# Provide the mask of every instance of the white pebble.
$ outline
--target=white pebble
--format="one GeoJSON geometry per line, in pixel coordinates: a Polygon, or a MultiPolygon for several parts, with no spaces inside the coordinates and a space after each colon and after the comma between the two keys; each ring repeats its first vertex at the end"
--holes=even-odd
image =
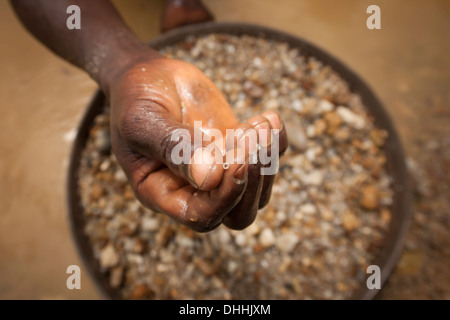
{"type": "Polygon", "coordinates": [[[143,218],[142,220],[141,227],[143,231],[156,231],[160,226],[158,219],[154,218],[143,218]]]}
{"type": "Polygon", "coordinates": [[[297,99],[293,101],[292,106],[292,107],[295,111],[300,112],[303,110],[303,105],[301,101],[302,100],[297,99]]]}
{"type": "Polygon", "coordinates": [[[271,229],[269,228],[265,228],[261,233],[259,238],[260,244],[264,247],[269,247],[275,244],[275,237],[271,229]]]}
{"type": "Polygon", "coordinates": [[[111,243],[101,250],[100,254],[100,265],[104,268],[109,268],[113,267],[119,263],[119,257],[115,250],[114,246],[111,243]]]}
{"type": "Polygon", "coordinates": [[[176,238],[176,242],[180,247],[187,248],[192,248],[194,245],[194,243],[192,239],[183,235],[178,234],[176,238]]]}
{"type": "Polygon", "coordinates": [[[123,170],[119,167],[115,172],[114,177],[115,181],[120,182],[126,182],[127,180],[127,178],[123,170]]]}
{"type": "Polygon", "coordinates": [[[261,67],[263,64],[263,62],[261,58],[257,57],[256,56],[253,60],[253,64],[257,67],[261,67]]]}
{"type": "Polygon", "coordinates": [[[306,134],[308,138],[313,138],[315,135],[315,129],[314,125],[309,125],[306,129],[306,134]]]}
{"type": "Polygon", "coordinates": [[[286,232],[277,238],[276,243],[277,247],[281,250],[287,253],[288,253],[292,252],[300,240],[298,236],[292,232],[286,232]]]}
{"type": "Polygon", "coordinates": [[[321,100],[318,105],[316,109],[317,112],[320,113],[324,113],[333,110],[334,106],[332,103],[326,100],[321,100]]]}
{"type": "Polygon", "coordinates": [[[279,103],[277,99],[271,99],[267,101],[267,103],[266,108],[270,110],[278,109],[279,107],[279,103]]]}
{"type": "Polygon", "coordinates": [[[221,229],[217,231],[217,237],[219,242],[224,245],[229,243],[231,238],[229,231],[228,231],[224,229],[221,229]]]}
{"type": "Polygon", "coordinates": [[[243,246],[245,246],[247,241],[246,237],[244,233],[238,233],[235,238],[236,244],[242,247],[243,246]]]}
{"type": "Polygon", "coordinates": [[[312,204],[308,203],[306,204],[305,204],[300,207],[300,211],[302,214],[311,215],[316,213],[316,207],[312,204]]]}
{"type": "Polygon", "coordinates": [[[342,118],[342,120],[351,126],[357,129],[363,129],[365,125],[365,121],[364,118],[358,115],[349,109],[345,107],[341,106],[339,106],[336,111],[338,115],[342,118]]]}
{"type": "Polygon", "coordinates": [[[111,161],[108,159],[104,160],[101,164],[99,168],[101,170],[99,171],[104,171],[108,170],[111,165],[111,161]]]}
{"type": "Polygon", "coordinates": [[[303,180],[302,182],[307,185],[314,186],[319,186],[323,183],[324,177],[323,173],[320,171],[316,170],[304,176],[303,180]]]}

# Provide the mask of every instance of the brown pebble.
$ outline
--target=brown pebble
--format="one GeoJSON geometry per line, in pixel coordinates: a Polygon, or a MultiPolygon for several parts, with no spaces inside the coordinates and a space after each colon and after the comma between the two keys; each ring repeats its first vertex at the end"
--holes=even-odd
{"type": "Polygon", "coordinates": [[[392,215],[390,210],[386,208],[385,208],[380,211],[381,220],[382,220],[384,224],[388,225],[391,221],[391,219],[392,215]]]}
{"type": "Polygon", "coordinates": [[[262,251],[263,249],[264,251],[264,247],[260,244],[258,243],[253,246],[253,251],[256,253],[258,253],[262,251]]]}
{"type": "Polygon", "coordinates": [[[206,276],[211,276],[217,272],[217,268],[214,265],[207,261],[201,258],[197,257],[195,257],[193,261],[196,266],[201,272],[203,274],[206,276]]]}
{"type": "Polygon", "coordinates": [[[113,268],[110,273],[110,286],[113,288],[117,288],[121,286],[123,279],[124,272],[124,268],[123,266],[119,266],[114,268],[113,268]]]}
{"type": "Polygon", "coordinates": [[[146,242],[140,238],[135,238],[133,248],[134,252],[139,254],[144,252],[146,248],[146,242]]]}
{"type": "Polygon", "coordinates": [[[257,84],[251,81],[245,81],[243,85],[243,87],[244,91],[248,93],[252,98],[259,98],[264,94],[264,90],[257,84]]]}
{"type": "Polygon", "coordinates": [[[334,111],[330,111],[330,112],[325,113],[324,118],[327,124],[327,133],[331,135],[335,133],[339,127],[341,125],[342,121],[341,117],[335,112],[334,111]]]}
{"type": "Polygon", "coordinates": [[[378,198],[379,194],[378,189],[376,186],[370,185],[366,185],[361,189],[361,193],[360,204],[363,208],[369,210],[373,210],[377,208],[378,206],[378,198]]]}
{"type": "Polygon", "coordinates": [[[423,264],[423,253],[420,251],[405,251],[402,255],[398,264],[397,271],[398,273],[402,275],[413,276],[418,274],[422,268],[423,264]]]}
{"type": "Polygon", "coordinates": [[[93,201],[95,201],[99,199],[105,194],[105,190],[103,186],[100,183],[96,182],[92,184],[90,191],[90,199],[93,201]]]}
{"type": "Polygon", "coordinates": [[[336,289],[341,292],[349,291],[350,289],[350,288],[346,283],[339,281],[336,285],[336,289]]]}
{"type": "Polygon", "coordinates": [[[147,285],[143,284],[137,284],[139,285],[135,285],[131,294],[131,299],[137,299],[135,300],[144,299],[150,299],[153,295],[154,294],[153,292],[147,285]]]}
{"type": "Polygon", "coordinates": [[[388,136],[388,134],[386,130],[380,129],[372,129],[369,134],[371,139],[376,146],[381,147],[384,145],[385,141],[385,140],[388,136]]]}
{"type": "Polygon", "coordinates": [[[112,196],[112,200],[114,208],[114,209],[118,211],[123,209],[125,206],[125,199],[120,195],[115,194],[115,195],[112,196]]]}
{"type": "Polygon", "coordinates": [[[134,200],[135,198],[135,197],[134,193],[129,185],[127,186],[126,187],[124,191],[123,196],[125,200],[134,200]]]}
{"type": "MultiPolygon", "coordinates": [[[[334,132],[334,137],[336,140],[341,142],[349,139],[351,135],[351,130],[349,127],[345,126],[338,129],[334,132]]],[[[332,132],[328,131],[327,133],[331,134],[329,135],[333,134],[332,132]]]]}
{"type": "Polygon", "coordinates": [[[170,240],[172,239],[175,234],[175,232],[173,228],[171,226],[167,225],[163,225],[160,230],[157,236],[156,241],[158,245],[163,247],[167,245],[170,240]]]}
{"type": "Polygon", "coordinates": [[[177,299],[179,295],[179,293],[177,289],[175,288],[171,288],[169,294],[171,299],[177,299]]]}
{"type": "Polygon", "coordinates": [[[352,231],[356,229],[360,226],[360,221],[355,214],[351,211],[347,211],[342,215],[341,220],[342,224],[346,231],[352,231]]]}
{"type": "Polygon", "coordinates": [[[156,275],[153,279],[153,285],[154,283],[157,287],[162,288],[166,283],[166,282],[165,278],[159,275],[156,275]]]}
{"type": "Polygon", "coordinates": [[[110,172],[99,172],[95,175],[97,180],[106,182],[110,183],[114,182],[114,175],[110,172]]]}
{"type": "Polygon", "coordinates": [[[316,135],[320,135],[324,133],[327,127],[327,123],[322,119],[317,119],[314,123],[314,127],[315,133],[316,135]]]}

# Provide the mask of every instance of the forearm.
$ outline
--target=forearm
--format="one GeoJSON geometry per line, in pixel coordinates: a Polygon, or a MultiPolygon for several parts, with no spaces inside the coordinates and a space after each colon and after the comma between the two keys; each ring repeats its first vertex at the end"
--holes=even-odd
{"type": "Polygon", "coordinates": [[[113,73],[121,69],[142,52],[151,52],[126,25],[112,4],[107,0],[10,0],[17,14],[27,29],[45,45],[58,55],[88,72],[93,79],[98,82],[102,89],[107,91],[109,78],[113,77],[113,73]],[[67,18],[71,15],[65,12],[70,5],[76,5],[80,7],[81,13],[81,29],[68,30],[66,23],[67,18]]]}

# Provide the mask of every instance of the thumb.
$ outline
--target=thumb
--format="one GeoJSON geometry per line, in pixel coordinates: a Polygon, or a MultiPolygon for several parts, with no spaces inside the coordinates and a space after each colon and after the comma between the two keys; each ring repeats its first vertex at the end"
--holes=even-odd
{"type": "Polygon", "coordinates": [[[150,111],[147,107],[145,110],[129,110],[120,123],[119,131],[120,136],[133,152],[137,152],[147,158],[161,162],[177,175],[187,180],[191,185],[200,190],[209,191],[218,186],[222,178],[223,172],[222,160],[223,158],[221,150],[200,128],[182,123],[176,120],[167,111],[161,112],[150,111]]]}

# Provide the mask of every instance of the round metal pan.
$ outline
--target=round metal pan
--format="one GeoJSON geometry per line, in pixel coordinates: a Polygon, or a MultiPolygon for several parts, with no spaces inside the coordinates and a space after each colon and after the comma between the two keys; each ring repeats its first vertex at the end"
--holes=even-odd
{"type": "MultiPolygon", "coordinates": [[[[362,79],[341,62],[323,50],[300,38],[292,35],[262,26],[236,23],[222,23],[210,22],[180,28],[171,31],[160,36],[150,43],[153,48],[158,49],[180,42],[190,35],[202,35],[214,33],[223,33],[233,35],[248,35],[285,42],[294,48],[299,48],[303,54],[314,56],[334,69],[343,79],[347,81],[352,91],[360,95],[364,104],[375,120],[376,126],[385,129],[389,134],[385,147],[387,159],[387,169],[393,179],[394,197],[392,209],[392,219],[385,242],[381,252],[373,263],[380,267],[382,287],[387,280],[398,260],[403,246],[403,242],[409,227],[411,212],[411,191],[409,178],[407,172],[404,153],[395,128],[384,108],[372,91],[362,79]]],[[[86,144],[91,126],[96,115],[100,114],[105,103],[105,99],[102,93],[98,90],[88,107],[80,125],[72,149],[69,168],[67,186],[67,195],[68,215],[74,240],[84,265],[103,297],[109,299],[121,299],[118,291],[110,287],[107,277],[101,273],[99,265],[93,254],[88,238],[84,233],[84,215],[77,184],[77,173],[79,168],[82,151],[86,144]]],[[[370,290],[364,285],[354,293],[352,299],[372,299],[376,297],[380,290],[370,290]]]]}

